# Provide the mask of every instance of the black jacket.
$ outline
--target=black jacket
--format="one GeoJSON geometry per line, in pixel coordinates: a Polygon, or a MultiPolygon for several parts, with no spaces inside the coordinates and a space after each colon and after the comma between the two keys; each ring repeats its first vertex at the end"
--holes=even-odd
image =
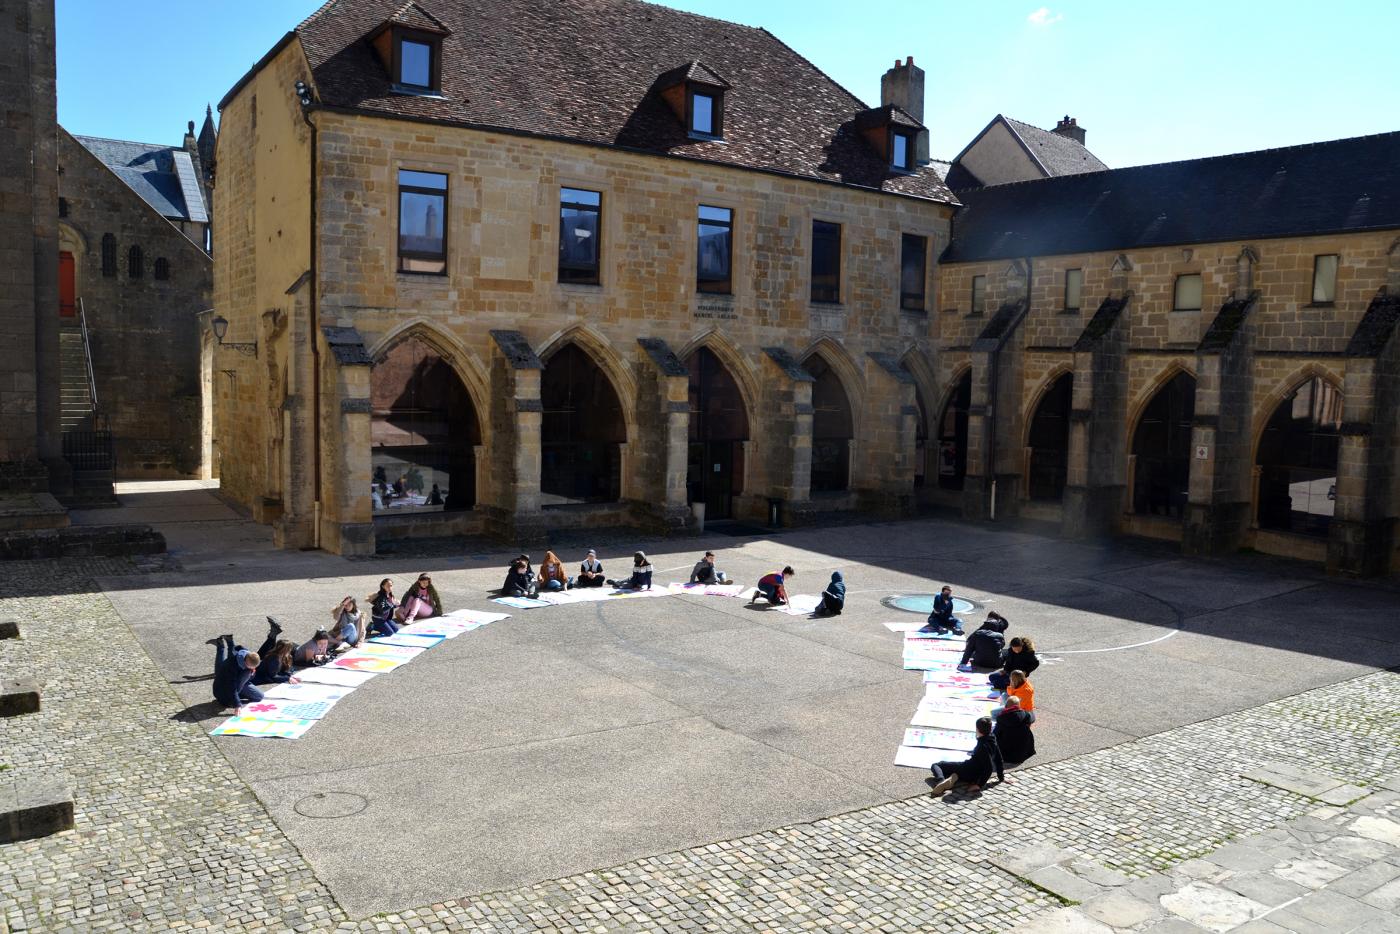
{"type": "Polygon", "coordinates": [[[1023,762],[1036,754],[1034,735],[1031,725],[1036,719],[1034,712],[1019,709],[1005,710],[996,717],[993,733],[1006,761],[1013,763],[1023,762]]]}
{"type": "Polygon", "coordinates": [[[532,571],[518,571],[512,567],[508,572],[502,590],[506,595],[522,595],[529,592],[532,586],[534,575],[532,571]]]}
{"type": "Polygon", "coordinates": [[[988,619],[982,626],[967,637],[965,650],[963,656],[963,664],[967,664],[969,659],[977,667],[996,669],[1000,667],[1004,648],[1004,633],[1007,626],[1006,620],[988,619]]]}
{"type": "Polygon", "coordinates": [[[1009,648],[1001,655],[1000,667],[1005,669],[1008,673],[1015,670],[1020,670],[1028,676],[1039,666],[1040,662],[1035,653],[1024,648],[1018,654],[1009,648]]]}
{"type": "Polygon", "coordinates": [[[960,779],[966,783],[981,785],[986,783],[993,772],[1002,780],[1004,765],[1003,756],[995,736],[978,736],[976,746],[965,762],[955,769],[960,779]]]}

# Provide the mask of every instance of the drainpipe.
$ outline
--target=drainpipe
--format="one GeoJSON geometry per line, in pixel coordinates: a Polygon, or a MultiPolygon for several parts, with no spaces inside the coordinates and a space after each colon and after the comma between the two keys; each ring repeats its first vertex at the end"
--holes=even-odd
{"type": "Polygon", "coordinates": [[[311,275],[309,281],[310,344],[312,363],[313,453],[313,547],[319,549],[321,545],[322,479],[321,398],[321,360],[319,350],[318,270],[317,262],[318,162],[318,130],[309,113],[314,106],[309,85],[299,80],[294,88],[302,105],[301,114],[310,131],[310,159],[309,264],[311,275]]]}

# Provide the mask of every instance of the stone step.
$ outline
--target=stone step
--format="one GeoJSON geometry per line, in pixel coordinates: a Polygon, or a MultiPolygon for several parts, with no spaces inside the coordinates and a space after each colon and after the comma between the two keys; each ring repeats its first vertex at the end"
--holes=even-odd
{"type": "Polygon", "coordinates": [[[20,636],[18,621],[12,618],[0,619],[0,640],[6,639],[17,638],[20,636]]]}
{"type": "Polygon", "coordinates": [[[31,775],[21,772],[8,780],[0,773],[0,845],[47,836],[74,828],[74,806],[72,794],[64,777],[60,775],[31,775]]]}
{"type": "Polygon", "coordinates": [[[28,679],[2,679],[0,683],[0,718],[13,717],[38,712],[40,708],[40,691],[37,683],[28,679]]]}

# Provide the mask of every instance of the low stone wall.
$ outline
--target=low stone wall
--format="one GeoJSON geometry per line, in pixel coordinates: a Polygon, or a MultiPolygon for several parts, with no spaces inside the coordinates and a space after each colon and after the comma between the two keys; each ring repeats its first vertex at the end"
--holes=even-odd
{"type": "Polygon", "coordinates": [[[165,553],[166,545],[163,535],[147,526],[136,525],[75,527],[14,532],[0,535],[0,560],[24,560],[46,558],[101,556],[128,556],[165,553]]]}

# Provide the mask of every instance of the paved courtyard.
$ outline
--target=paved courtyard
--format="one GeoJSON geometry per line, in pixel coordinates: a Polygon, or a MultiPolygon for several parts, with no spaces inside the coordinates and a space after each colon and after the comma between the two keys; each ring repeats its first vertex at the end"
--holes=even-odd
{"type": "MultiPolygon", "coordinates": [[[[1243,775],[1280,760],[1326,770],[1382,808],[1400,761],[1400,676],[1376,670],[1400,663],[1400,597],[1393,585],[1340,584],[1302,566],[1247,557],[1214,563],[1188,561],[1150,542],[1087,547],[1025,532],[931,520],[688,542],[643,542],[664,580],[679,580],[706,544],[741,581],[790,562],[799,570],[795,592],[816,593],[834,568],[847,574],[850,611],[835,622],[792,617],[719,598],[675,597],[531,610],[456,640],[352,694],[301,741],[210,740],[207,637],[225,631],[255,645],[273,612],[297,635],[321,624],[341,595],[365,596],[384,575],[404,586],[428,569],[450,607],[487,607],[508,553],[360,560],[274,552],[255,528],[201,490],[152,488],[128,494],[125,515],[159,519],[172,544],[172,558],[152,570],[114,561],[6,566],[3,614],[22,617],[27,638],[0,646],[0,665],[27,668],[47,681],[42,714],[0,723],[0,764],[64,769],[76,790],[78,831],[0,849],[0,914],[13,929],[422,927],[433,923],[487,930],[998,930],[1064,907],[1064,894],[1030,874],[1053,869],[1101,888],[1176,867],[1238,835],[1307,817],[1319,800],[1243,775]],[[890,763],[923,686],[900,667],[899,638],[880,623],[910,617],[879,605],[888,594],[933,590],[941,583],[1005,615],[1049,657],[1036,677],[1039,755],[1015,784],[971,798],[928,799],[921,774],[890,763]],[[1060,858],[1021,874],[998,853],[1034,845],[1056,846],[1060,858]]],[[[597,542],[612,571],[633,545],[610,537],[597,542]]]]}

